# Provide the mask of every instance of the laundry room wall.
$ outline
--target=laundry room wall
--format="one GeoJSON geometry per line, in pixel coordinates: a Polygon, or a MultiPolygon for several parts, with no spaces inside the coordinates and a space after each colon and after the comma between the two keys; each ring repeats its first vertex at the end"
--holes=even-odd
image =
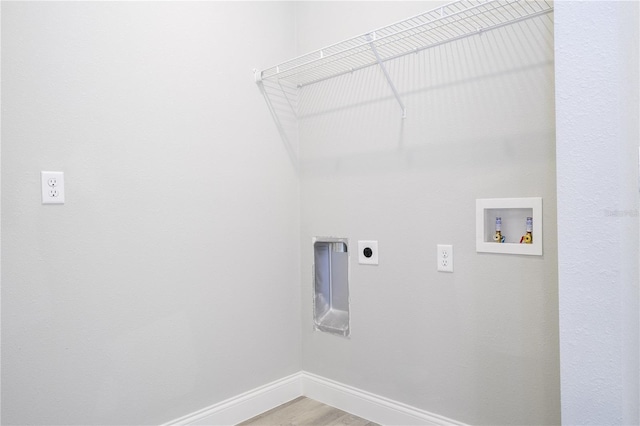
{"type": "Polygon", "coordinates": [[[298,178],[253,78],[252,68],[295,54],[293,3],[255,2],[9,2],[2,5],[2,424],[160,424],[300,371],[299,286],[299,213],[298,178]],[[41,205],[40,171],[64,171],[66,196],[65,205],[41,205]]]}
{"type": "Polygon", "coordinates": [[[615,1],[609,2],[557,2],[556,75],[558,193],[559,283],[561,355],[562,419],[564,424],[598,425],[603,424],[639,424],[639,304],[638,181],[638,147],[640,135],[640,6],[638,2],[615,1]],[[599,25],[591,25],[595,16],[599,25]]]}
{"type": "MultiPolygon", "coordinates": [[[[406,108],[406,118],[378,66],[302,88],[299,100],[299,137],[300,141],[303,370],[467,424],[559,424],[560,416],[556,210],[553,20],[548,16],[485,33],[385,63],[406,108]],[[476,253],[475,232],[476,198],[543,197],[543,256],[476,253]],[[312,238],[318,236],[349,238],[351,334],[349,339],[313,330],[312,302],[312,238]],[[378,240],[379,266],[358,265],[357,241],[378,240]],[[436,272],[436,244],[453,244],[454,273],[436,272]]],[[[297,6],[299,55],[437,7],[444,2],[302,2],[297,6]]]]}

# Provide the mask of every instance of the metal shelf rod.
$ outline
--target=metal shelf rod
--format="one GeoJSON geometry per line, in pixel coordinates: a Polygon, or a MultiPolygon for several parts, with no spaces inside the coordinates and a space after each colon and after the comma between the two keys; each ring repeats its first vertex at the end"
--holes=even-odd
{"type": "MultiPolygon", "coordinates": [[[[446,13],[442,12],[447,7],[452,8],[466,0],[460,0],[441,7],[439,17],[428,21],[420,20],[431,12],[426,12],[373,31],[377,34],[384,33],[395,27],[403,25],[411,22],[418,21],[418,23],[411,23],[409,27],[397,30],[389,34],[378,36],[376,43],[382,43],[392,37],[402,38],[415,36],[422,33],[455,24],[463,25],[468,20],[479,17],[491,22],[491,26],[496,25],[489,15],[494,11],[514,4],[518,4],[523,0],[485,0],[472,6],[446,13]],[[409,31],[415,31],[415,33],[406,35],[409,31]],[[467,15],[461,18],[462,13],[467,15]]],[[[328,46],[266,69],[265,71],[276,68],[276,73],[265,77],[269,78],[275,75],[287,73],[287,75],[294,74],[296,70],[309,66],[319,61],[323,61],[369,45],[365,36],[371,32],[345,41],[339,42],[328,46]],[[308,58],[312,58],[301,63],[285,68],[286,64],[291,64],[308,58]],[[326,53],[334,48],[338,48],[342,45],[342,49],[333,53],[326,53]],[[345,43],[357,43],[344,48],[345,43]]],[[[526,19],[537,16],[540,12],[526,15],[526,19]]],[[[507,26],[518,21],[512,19],[508,21],[507,26]]],[[[545,13],[549,12],[553,9],[547,9],[545,13]]]]}
{"type": "MultiPolygon", "coordinates": [[[[355,40],[362,37],[366,38],[367,34],[378,32],[390,27],[401,24],[412,19],[420,17],[425,14],[421,14],[413,17],[379,29],[353,38],[346,41],[342,41],[311,52],[300,56],[288,61],[269,68],[268,69],[276,68],[276,74],[287,72],[312,64],[318,60],[336,56],[358,48],[366,46],[370,44],[366,40],[360,43],[331,54],[325,56],[323,52],[330,49],[355,40]],[[279,70],[282,65],[304,59],[313,55],[318,55],[319,57],[283,70],[279,70]]],[[[382,40],[389,37],[418,28],[425,25],[425,23],[420,23],[400,31],[380,37],[378,40],[382,40]]],[[[449,17],[452,15],[447,15],[429,23],[444,19],[445,17],[449,17]]],[[[474,9],[484,5],[487,3],[482,3],[472,8],[474,9]]],[[[455,13],[458,14],[464,12],[462,11],[455,13]]],[[[488,0],[491,1],[500,1],[498,0],[488,0]]],[[[467,9],[463,11],[470,10],[471,9],[467,9]]]]}
{"type": "Polygon", "coordinates": [[[255,79],[258,84],[268,81],[277,82],[286,82],[291,86],[299,88],[364,69],[375,65],[379,65],[405,116],[407,111],[384,63],[412,53],[416,53],[485,32],[504,27],[553,12],[552,0],[457,0],[440,7],[378,29],[328,46],[297,57],[261,71],[255,71],[255,79]]]}
{"type": "MultiPolygon", "coordinates": [[[[425,50],[446,44],[496,29],[508,26],[515,23],[524,21],[528,19],[550,13],[552,11],[546,10],[512,21],[503,23],[477,30],[472,33],[465,34],[452,38],[447,39],[433,44],[427,45],[417,48],[410,52],[404,52],[391,56],[382,59],[381,62],[385,62],[397,59],[411,53],[418,53],[425,50]]],[[[314,84],[344,75],[349,74],[375,65],[379,62],[371,62],[351,69],[307,82],[303,84],[298,84],[298,87],[302,87],[314,84]]]]}

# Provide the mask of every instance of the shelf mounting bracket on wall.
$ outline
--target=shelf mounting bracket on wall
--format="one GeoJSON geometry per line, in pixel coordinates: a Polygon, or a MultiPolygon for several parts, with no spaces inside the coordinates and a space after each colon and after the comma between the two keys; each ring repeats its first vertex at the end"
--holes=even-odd
{"type": "Polygon", "coordinates": [[[369,42],[369,44],[378,64],[382,70],[385,77],[395,97],[401,108],[402,112],[402,119],[406,118],[406,108],[403,103],[395,86],[382,60],[374,43],[376,37],[376,33],[372,31],[372,33],[365,35],[369,42]]]}

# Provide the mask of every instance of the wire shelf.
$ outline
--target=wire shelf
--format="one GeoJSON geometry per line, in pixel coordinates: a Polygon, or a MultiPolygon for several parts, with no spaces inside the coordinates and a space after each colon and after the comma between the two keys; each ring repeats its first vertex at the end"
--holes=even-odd
{"type": "Polygon", "coordinates": [[[403,56],[494,29],[553,12],[552,1],[542,0],[458,0],[427,12],[312,52],[255,73],[257,81],[285,81],[301,87],[312,84],[378,64],[403,56]]]}

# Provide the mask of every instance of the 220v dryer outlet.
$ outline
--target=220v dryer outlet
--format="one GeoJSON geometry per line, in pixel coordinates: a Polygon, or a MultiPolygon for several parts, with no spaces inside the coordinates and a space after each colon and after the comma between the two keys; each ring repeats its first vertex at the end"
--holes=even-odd
{"type": "Polygon", "coordinates": [[[358,241],[358,258],[359,264],[378,265],[378,241],[367,240],[369,241],[358,241]]]}

